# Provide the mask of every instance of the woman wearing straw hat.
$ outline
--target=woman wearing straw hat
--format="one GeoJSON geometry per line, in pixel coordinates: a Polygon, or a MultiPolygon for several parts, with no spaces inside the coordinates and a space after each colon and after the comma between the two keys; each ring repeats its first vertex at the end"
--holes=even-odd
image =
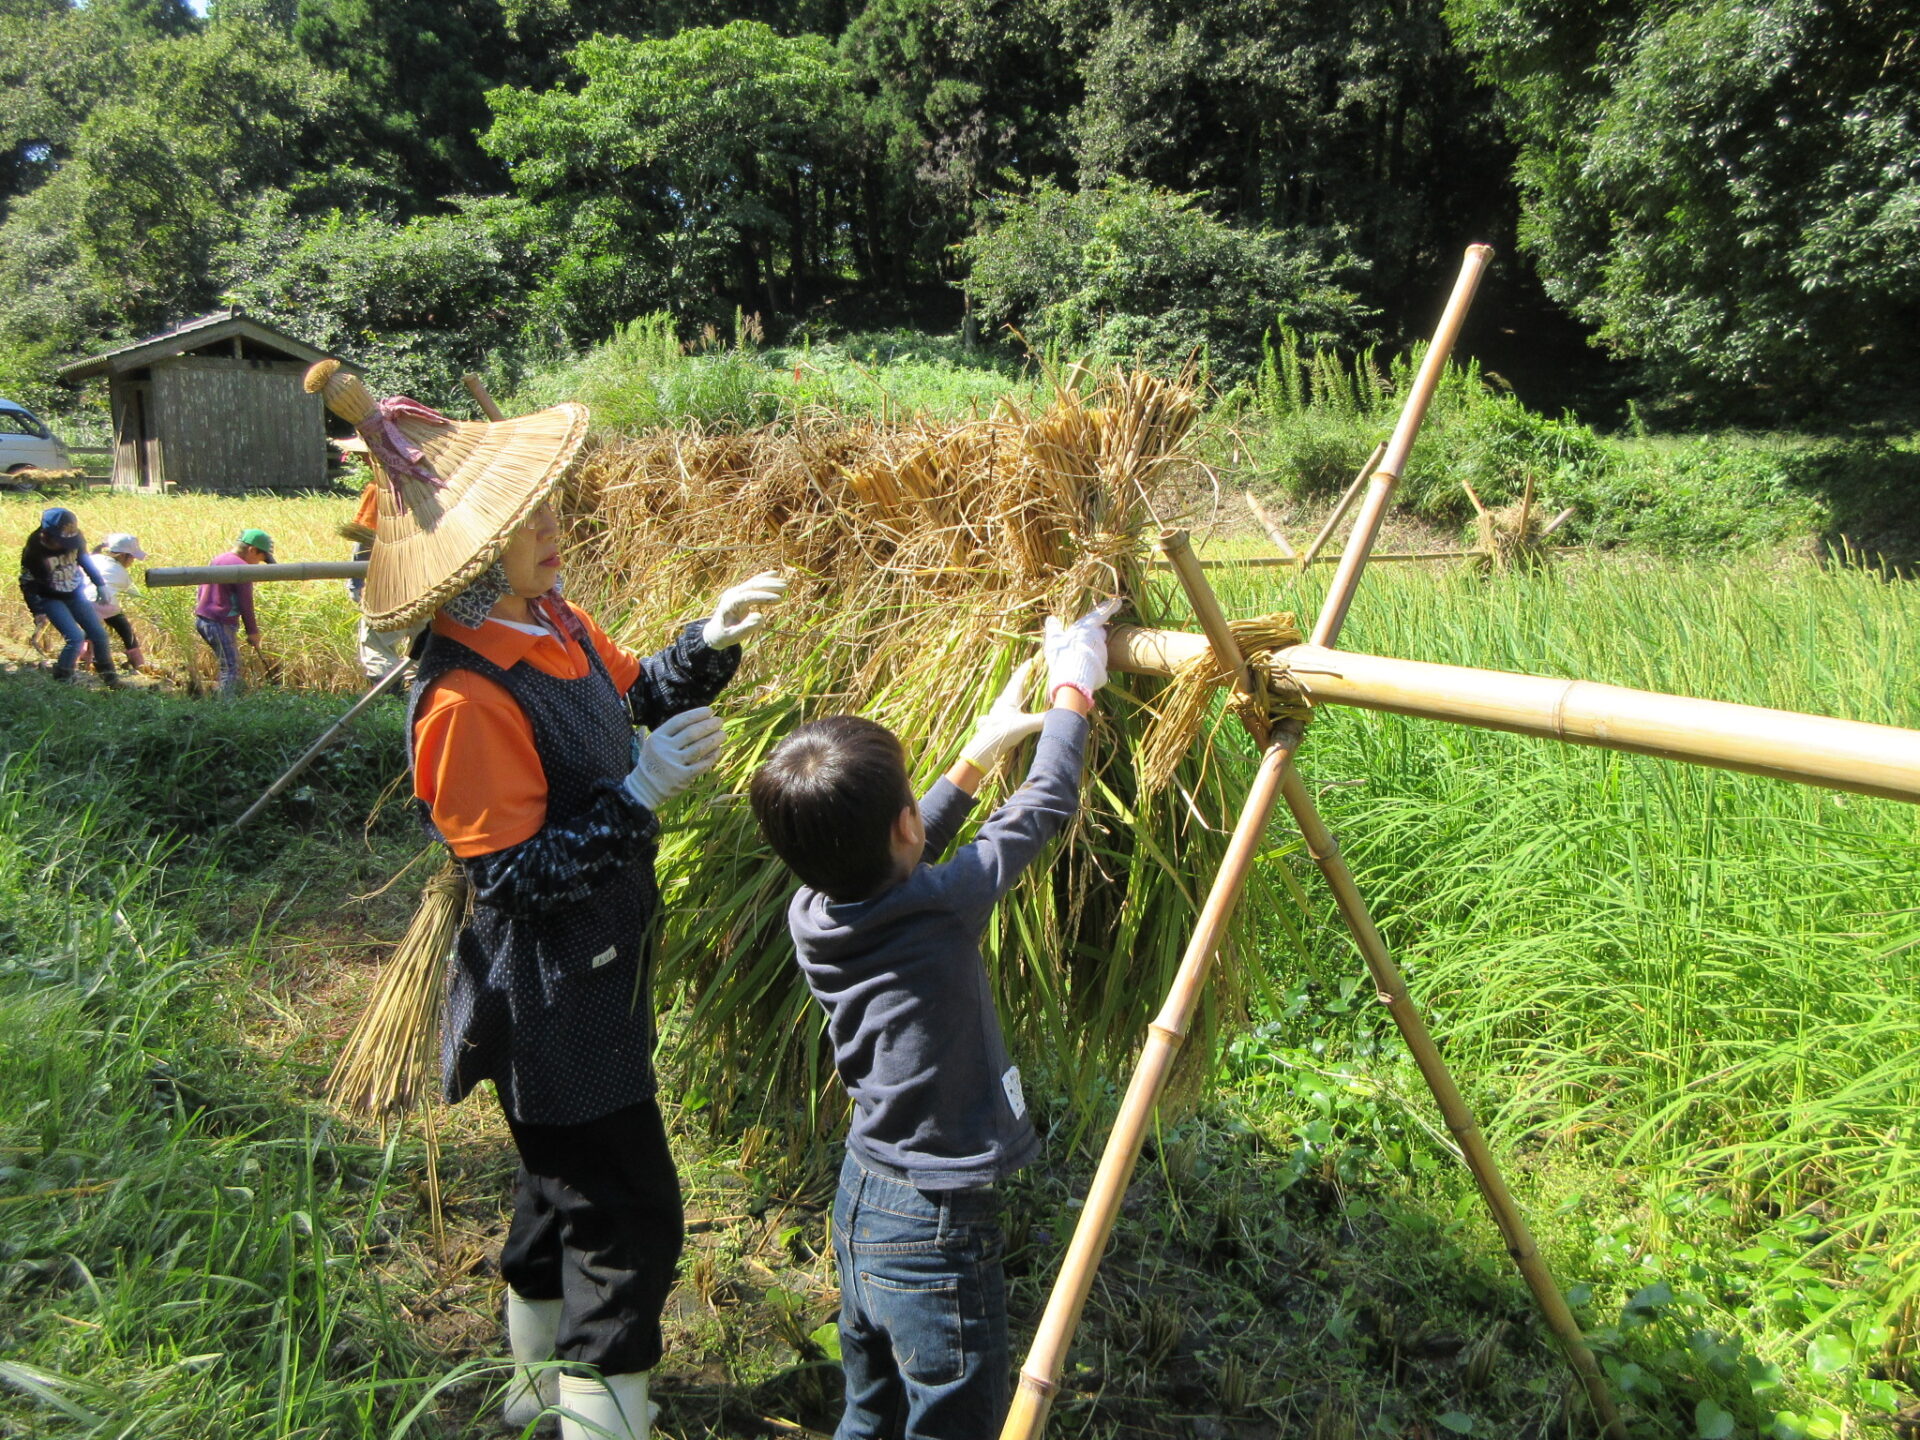
{"type": "Polygon", "coordinates": [[[512,1217],[501,1260],[514,1369],[504,1418],[520,1427],[557,1403],[563,1440],[649,1435],[648,1378],[661,1353],[660,1319],[684,1238],[680,1192],[655,1094],[648,962],[659,903],[653,872],[660,809],[717,760],[724,732],[707,707],[737,668],[740,642],[786,585],[768,574],[724,592],[711,620],[690,624],[666,650],[642,659],[614,645],[586,613],[560,598],[559,522],[546,499],[584,439],[587,411],[574,403],[491,425],[454,422],[406,399],[374,403],[359,381],[323,361],[306,379],[364,438],[383,485],[362,604],[370,624],[386,631],[432,617],[417,654],[409,717],[415,794],[465,872],[474,903],[456,941],[440,1051],[444,1095],[453,1102],[492,1079],[521,1157],[512,1217]]]}

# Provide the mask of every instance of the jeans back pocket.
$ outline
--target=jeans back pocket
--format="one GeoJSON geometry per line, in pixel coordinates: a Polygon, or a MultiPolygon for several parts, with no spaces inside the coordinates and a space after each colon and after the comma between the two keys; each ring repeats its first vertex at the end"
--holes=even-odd
{"type": "Polygon", "coordinates": [[[889,1274],[861,1268],[858,1273],[862,1303],[871,1321],[888,1336],[897,1366],[908,1379],[923,1385],[946,1385],[961,1379],[965,1372],[961,1280],[955,1273],[889,1274]]]}

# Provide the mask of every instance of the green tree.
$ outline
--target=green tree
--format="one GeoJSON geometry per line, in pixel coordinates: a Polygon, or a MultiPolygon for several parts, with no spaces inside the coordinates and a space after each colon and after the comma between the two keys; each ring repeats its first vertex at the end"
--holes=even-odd
{"type": "Polygon", "coordinates": [[[576,336],[595,339],[658,302],[640,302],[637,292],[651,292],[680,314],[730,313],[735,303],[774,312],[790,309],[811,276],[836,265],[852,115],[846,102],[847,75],[828,41],[818,36],[782,37],[759,22],[737,21],[722,27],[689,29],[667,39],[637,41],[603,36],[584,42],[569,58],[581,77],[577,90],[504,87],[488,96],[497,117],[482,144],[506,163],[522,196],[535,204],[563,250],[545,305],[572,317],[576,336]],[[636,271],[609,309],[601,287],[622,268],[636,271]]]}
{"type": "Polygon", "coordinates": [[[1762,398],[1769,409],[1816,410],[1833,404],[1833,382],[1851,372],[1912,374],[1920,315],[1920,14],[1891,0],[1718,0],[1685,7],[1634,0],[1575,6],[1562,0],[1449,0],[1449,19],[1486,74],[1504,93],[1522,146],[1516,175],[1526,204],[1521,234],[1554,297],[1599,328],[1602,341],[1670,384],[1762,398]]]}
{"type": "Polygon", "coordinates": [[[918,275],[947,273],[949,245],[975,231],[991,194],[1013,183],[1069,177],[1072,167],[1063,129],[1079,86],[1075,56],[1056,12],[1043,0],[868,0],[839,42],[864,99],[872,150],[864,159],[859,263],[865,278],[900,289],[918,275]]]}
{"type": "Polygon", "coordinates": [[[316,64],[349,80],[351,101],[343,122],[359,163],[390,178],[384,201],[410,211],[432,208],[443,196],[498,190],[504,177],[477,140],[491,120],[486,93],[511,77],[514,56],[499,0],[299,0],[292,34],[303,52],[316,64]]]}
{"type": "Polygon", "coordinates": [[[1228,375],[1247,374],[1258,362],[1269,327],[1282,322],[1312,347],[1352,345],[1362,338],[1367,313],[1336,277],[1354,266],[1351,256],[1331,256],[1308,235],[1233,227],[1200,209],[1197,198],[1120,180],[1097,190],[1069,192],[1047,183],[1004,205],[992,226],[960,247],[971,264],[969,284],[985,315],[1020,327],[1034,344],[1177,365],[1199,354],[1228,375]]]}
{"type": "Polygon", "coordinates": [[[1478,84],[1453,46],[1437,0],[1348,0],[1113,0],[1082,41],[1084,97],[1072,115],[1071,142],[1083,187],[1124,177],[1202,196],[1206,209],[1245,227],[1316,228],[1340,234],[1368,258],[1367,297],[1391,309],[1427,305],[1437,274],[1449,271],[1467,240],[1495,238],[1505,230],[1508,158],[1488,110],[1492,95],[1478,84]]]}

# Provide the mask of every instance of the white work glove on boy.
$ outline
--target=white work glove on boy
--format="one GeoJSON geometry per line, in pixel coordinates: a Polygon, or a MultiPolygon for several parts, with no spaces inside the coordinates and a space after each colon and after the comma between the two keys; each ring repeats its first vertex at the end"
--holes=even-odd
{"type": "Polygon", "coordinates": [[[762,626],[764,615],[755,605],[770,605],[783,599],[789,582],[776,572],[762,572],[746,581],[725,590],[718,599],[713,615],[705,624],[703,639],[708,648],[719,649],[735,644],[762,626]]]}
{"type": "Polygon", "coordinates": [[[1106,624],[1123,602],[1115,598],[1102,603],[1067,627],[1052,616],[1046,620],[1043,635],[1043,653],[1048,669],[1048,695],[1063,684],[1077,689],[1090,701],[1108,679],[1106,624]]]}
{"type": "Polygon", "coordinates": [[[695,778],[714,767],[724,743],[724,723],[708,707],[698,707],[681,712],[650,731],[638,732],[636,764],[623,783],[629,794],[642,805],[657,812],[665,802],[683,791],[695,778]]]}
{"type": "Polygon", "coordinates": [[[977,719],[973,734],[961,752],[960,759],[983,772],[990,772],[1006,754],[1028,736],[1037,733],[1044,723],[1044,713],[1028,713],[1023,707],[1035,661],[1029,660],[1016,669],[1008,684],[990,708],[977,719]]]}

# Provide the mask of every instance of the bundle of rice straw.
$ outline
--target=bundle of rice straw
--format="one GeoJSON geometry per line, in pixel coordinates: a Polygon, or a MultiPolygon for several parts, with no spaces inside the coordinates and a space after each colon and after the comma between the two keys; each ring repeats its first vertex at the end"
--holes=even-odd
{"type": "MultiPolygon", "coordinates": [[[[656,649],[678,623],[703,614],[720,587],[765,568],[784,568],[794,581],[787,602],[748,647],[742,673],[718,703],[731,735],[717,778],[670,817],[660,858],[667,919],[658,954],[654,993],[687,1085],[707,1092],[715,1118],[745,1103],[800,1140],[832,1128],[841,1107],[814,1011],[793,964],[784,911],[795,882],[764,846],[745,803],[746,781],[770,748],[799,721],[834,712],[861,712],[899,733],[922,788],[948,767],[976,717],[1035,646],[1042,620],[1117,593],[1130,600],[1122,619],[1192,628],[1183,598],[1149,577],[1148,533],[1204,475],[1185,447],[1199,411],[1190,388],[1143,374],[1117,374],[1057,393],[1045,408],[1004,405],[991,416],[953,424],[820,421],[750,433],[664,432],[598,444],[585,455],[562,507],[574,520],[568,590],[634,649],[656,649]]],[[[1141,749],[1163,681],[1118,676],[1101,697],[1078,820],[1050,860],[1031,870],[999,909],[983,945],[1011,1042],[1037,1093],[1082,1089],[1135,1047],[1171,976],[1243,793],[1245,766],[1163,755],[1164,791],[1141,785],[1141,749]]],[[[1229,962],[1189,1054],[1205,1065],[1212,1021],[1237,1005],[1235,978],[1258,978],[1229,962]]],[[[983,789],[978,817],[1022,774],[1023,755],[983,789]]],[[[1271,897],[1258,877],[1241,913],[1256,914],[1271,897]]]]}
{"type": "Polygon", "coordinates": [[[430,1089],[437,1065],[440,1010],[445,986],[446,961],[468,906],[468,886],[458,866],[450,861],[423,888],[421,900],[409,926],[381,974],[374,991],[338,1057],[328,1085],[328,1100],[351,1112],[382,1120],[403,1117],[430,1089]]]}

